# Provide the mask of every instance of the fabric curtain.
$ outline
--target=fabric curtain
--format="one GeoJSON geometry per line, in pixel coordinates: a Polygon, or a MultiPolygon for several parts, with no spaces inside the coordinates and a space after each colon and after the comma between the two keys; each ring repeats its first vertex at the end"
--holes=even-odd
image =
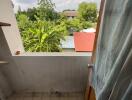
{"type": "Polygon", "coordinates": [[[101,23],[96,53],[96,59],[95,66],[93,70],[92,84],[95,90],[96,94],[97,100],[132,100],[132,0],[106,0],[101,23]]]}

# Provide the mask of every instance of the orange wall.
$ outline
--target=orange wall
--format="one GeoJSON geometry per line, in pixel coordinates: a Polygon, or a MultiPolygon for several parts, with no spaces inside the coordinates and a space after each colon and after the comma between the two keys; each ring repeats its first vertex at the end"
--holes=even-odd
{"type": "Polygon", "coordinates": [[[86,52],[84,51],[88,52],[92,52],[93,50],[94,41],[95,37],[95,33],[81,32],[75,32],[74,35],[75,51],[81,51],[79,52],[83,51],[86,52]]]}

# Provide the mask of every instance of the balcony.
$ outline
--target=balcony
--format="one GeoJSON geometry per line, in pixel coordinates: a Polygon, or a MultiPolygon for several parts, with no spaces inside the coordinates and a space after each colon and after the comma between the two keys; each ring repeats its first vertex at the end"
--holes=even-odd
{"type": "Polygon", "coordinates": [[[46,52],[35,52],[33,53],[29,52],[25,52],[20,35],[15,17],[10,0],[4,0],[0,1],[0,13],[1,11],[0,18],[0,22],[5,22],[11,24],[0,23],[0,60],[1,58],[0,65],[0,75],[1,73],[0,82],[0,99],[4,100],[4,98],[9,98],[8,100],[16,99],[19,100],[23,98],[26,98],[23,100],[35,98],[34,100],[38,100],[44,96],[44,100],[46,100],[46,98],[50,98],[50,100],[59,100],[57,99],[65,100],[63,99],[72,100],[82,100],[84,99],[84,95],[87,84],[87,77],[88,79],[87,72],[88,74],[87,65],[88,63],[92,54],[91,52],[52,52],[54,53],[46,52]],[[18,52],[18,55],[16,55],[16,52],[18,52]],[[7,9],[5,13],[5,10],[2,9],[7,9]]]}

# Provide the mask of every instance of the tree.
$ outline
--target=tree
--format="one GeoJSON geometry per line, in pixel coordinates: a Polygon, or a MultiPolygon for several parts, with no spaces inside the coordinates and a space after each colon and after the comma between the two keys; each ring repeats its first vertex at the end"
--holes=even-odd
{"type": "Polygon", "coordinates": [[[73,32],[79,32],[81,30],[86,29],[90,27],[92,27],[92,23],[88,21],[84,21],[79,19],[80,18],[74,18],[70,20],[66,20],[66,22],[65,27],[66,25],[68,32],[69,30],[69,35],[73,35],[73,32]]]}
{"type": "Polygon", "coordinates": [[[54,10],[55,4],[50,1],[52,0],[39,0],[38,5],[39,5],[38,10],[38,14],[37,14],[40,19],[45,20],[51,21],[56,20],[59,18],[59,14],[54,10]]]}
{"type": "Polygon", "coordinates": [[[34,21],[36,20],[37,12],[37,8],[33,7],[34,8],[28,8],[26,12],[26,14],[29,18],[29,20],[34,21]]]}
{"type": "Polygon", "coordinates": [[[25,11],[22,11],[19,5],[18,11],[16,15],[16,19],[17,18],[22,15],[24,15],[28,17],[30,19],[28,20],[35,21],[36,19],[35,15],[36,17],[37,15],[37,8],[33,7],[34,8],[29,8],[25,11]]]}
{"type": "Polygon", "coordinates": [[[17,16],[18,26],[21,32],[24,30],[25,30],[29,27],[31,27],[32,22],[30,21],[26,14],[20,13],[21,14],[17,14],[17,16]]]}
{"type": "Polygon", "coordinates": [[[83,20],[92,22],[96,22],[97,18],[97,7],[95,3],[90,3],[82,2],[79,6],[78,10],[79,18],[83,20]]]}

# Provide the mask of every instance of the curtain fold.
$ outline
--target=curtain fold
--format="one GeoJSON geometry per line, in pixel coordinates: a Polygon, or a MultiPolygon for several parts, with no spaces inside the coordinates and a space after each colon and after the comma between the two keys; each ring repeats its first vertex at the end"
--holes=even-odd
{"type": "Polygon", "coordinates": [[[132,62],[132,52],[132,4],[132,0],[106,0],[102,18],[98,40],[97,48],[96,53],[96,59],[94,71],[93,73],[92,84],[95,89],[96,93],[97,100],[132,100],[132,62]]]}

